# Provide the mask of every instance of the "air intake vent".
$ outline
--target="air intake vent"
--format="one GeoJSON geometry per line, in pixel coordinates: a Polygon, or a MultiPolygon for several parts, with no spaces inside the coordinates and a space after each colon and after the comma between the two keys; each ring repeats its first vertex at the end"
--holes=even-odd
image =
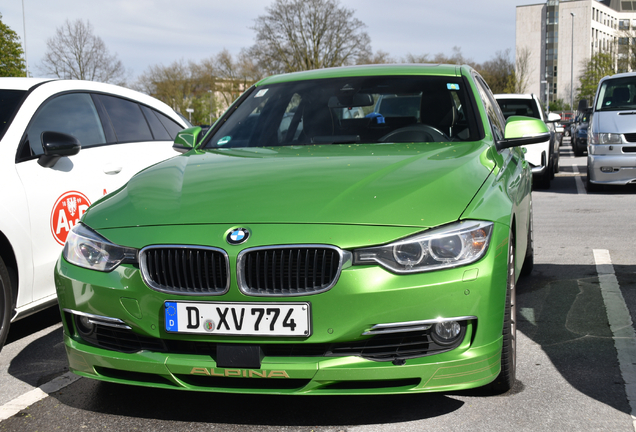
{"type": "Polygon", "coordinates": [[[192,246],[151,246],[143,249],[140,253],[140,264],[144,280],[148,286],[158,291],[177,294],[190,295],[207,295],[224,294],[229,288],[229,265],[227,254],[221,249],[192,246]]]}
{"type": "Polygon", "coordinates": [[[248,249],[238,255],[238,280],[241,291],[249,295],[264,296],[296,296],[314,294],[326,291],[335,285],[343,265],[345,255],[350,254],[332,246],[318,245],[301,245],[297,246],[278,246],[248,249]]]}

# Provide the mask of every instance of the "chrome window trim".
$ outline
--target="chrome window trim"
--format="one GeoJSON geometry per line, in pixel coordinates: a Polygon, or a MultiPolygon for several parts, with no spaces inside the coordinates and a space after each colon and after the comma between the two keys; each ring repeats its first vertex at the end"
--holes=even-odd
{"type": "Polygon", "coordinates": [[[225,294],[229,291],[231,279],[230,270],[229,257],[226,251],[220,248],[212,247],[208,246],[194,245],[164,244],[145,246],[139,252],[139,262],[143,281],[147,286],[156,291],[173,295],[196,296],[216,296],[225,294]],[[208,250],[221,253],[225,260],[225,267],[227,276],[225,283],[225,287],[222,291],[201,293],[184,292],[166,289],[152,282],[149,275],[147,274],[146,251],[153,249],[162,249],[166,249],[170,248],[175,249],[199,249],[208,250]]]}
{"type": "Polygon", "coordinates": [[[326,292],[335,286],[339,279],[342,270],[351,266],[353,256],[351,252],[343,250],[333,245],[321,244],[289,244],[285,245],[275,245],[256,247],[245,249],[240,252],[237,257],[237,284],[241,293],[246,295],[258,297],[294,297],[312,295],[326,292]],[[336,251],[339,256],[338,269],[332,283],[327,287],[317,291],[301,293],[279,294],[265,294],[252,292],[246,285],[244,277],[244,267],[245,255],[249,253],[264,250],[294,249],[295,248],[321,248],[330,249],[336,251]]]}

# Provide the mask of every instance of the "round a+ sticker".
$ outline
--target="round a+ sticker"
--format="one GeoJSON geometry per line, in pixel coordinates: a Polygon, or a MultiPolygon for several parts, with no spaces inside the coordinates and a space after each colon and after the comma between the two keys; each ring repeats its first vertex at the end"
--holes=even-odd
{"type": "Polygon", "coordinates": [[[77,224],[84,213],[90,205],[90,202],[84,194],[76,191],[69,191],[60,196],[53,207],[50,220],[51,231],[54,238],[59,244],[63,245],[71,229],[77,224]]]}

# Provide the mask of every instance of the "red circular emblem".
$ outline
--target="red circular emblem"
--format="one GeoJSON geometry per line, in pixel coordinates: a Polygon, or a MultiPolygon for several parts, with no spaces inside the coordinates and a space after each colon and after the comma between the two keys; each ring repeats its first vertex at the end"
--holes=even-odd
{"type": "Polygon", "coordinates": [[[54,238],[59,244],[63,245],[66,240],[67,236],[70,231],[79,221],[81,217],[90,205],[90,202],[84,194],[76,191],[69,191],[60,196],[53,207],[50,220],[51,231],[54,238]]]}

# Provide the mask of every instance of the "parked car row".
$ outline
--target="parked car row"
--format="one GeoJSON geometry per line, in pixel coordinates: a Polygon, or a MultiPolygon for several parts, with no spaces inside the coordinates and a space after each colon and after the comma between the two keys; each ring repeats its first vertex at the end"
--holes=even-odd
{"type": "MultiPolygon", "coordinates": [[[[219,121],[205,130],[191,125],[166,105],[147,96],[118,87],[78,81],[22,79],[0,80],[0,135],[6,201],[13,206],[0,217],[0,349],[11,322],[59,301],[70,370],[79,375],[104,381],[187,390],[279,394],[366,394],[450,391],[485,386],[490,392],[508,392],[516,380],[516,280],[533,268],[532,186],[547,188],[559,168],[559,146],[565,132],[560,114],[546,112],[533,94],[493,94],[481,76],[468,66],[387,65],[326,69],[266,78],[247,90],[219,121]]],[[[627,168],[636,149],[636,136],[625,119],[636,107],[636,73],[602,80],[591,114],[571,129],[574,153],[588,145],[588,186],[636,182],[627,168]],[[585,120],[589,120],[589,143],[583,138],[585,120]]]]}

